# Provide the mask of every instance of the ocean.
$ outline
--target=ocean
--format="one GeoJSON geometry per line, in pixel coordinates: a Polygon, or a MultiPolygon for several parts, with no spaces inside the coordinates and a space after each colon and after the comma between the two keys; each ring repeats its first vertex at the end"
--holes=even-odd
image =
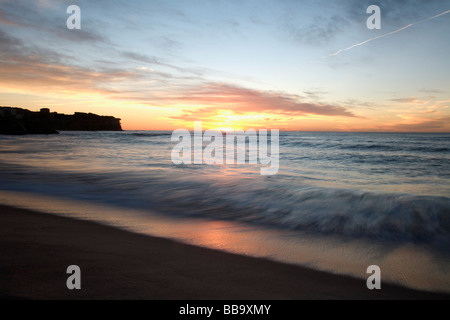
{"type": "Polygon", "coordinates": [[[173,238],[195,244],[222,250],[257,256],[362,278],[366,277],[366,267],[371,264],[380,265],[383,274],[388,281],[419,289],[450,292],[450,134],[279,132],[279,170],[277,175],[261,176],[259,164],[226,164],[222,165],[188,164],[176,165],[172,163],[171,152],[176,143],[171,142],[171,131],[125,131],[121,132],[65,132],[55,135],[0,136],[0,202],[50,211],[50,199],[59,199],[65,214],[115,225],[132,231],[173,238]],[[97,208],[81,212],[81,203],[97,208]]]}

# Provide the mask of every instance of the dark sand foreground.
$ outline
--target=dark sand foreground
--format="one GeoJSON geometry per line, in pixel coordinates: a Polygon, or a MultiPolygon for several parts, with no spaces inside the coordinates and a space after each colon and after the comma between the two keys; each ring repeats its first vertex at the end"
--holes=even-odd
{"type": "Polygon", "coordinates": [[[0,299],[28,298],[33,299],[392,299],[449,299],[449,295],[437,294],[412,290],[382,283],[382,290],[371,291],[366,288],[365,280],[355,279],[256,258],[241,256],[179,243],[171,240],[140,235],[91,222],[77,220],[8,207],[0,205],[0,299]],[[68,265],[80,265],[82,278],[82,289],[70,291],[66,287],[68,265]]]}

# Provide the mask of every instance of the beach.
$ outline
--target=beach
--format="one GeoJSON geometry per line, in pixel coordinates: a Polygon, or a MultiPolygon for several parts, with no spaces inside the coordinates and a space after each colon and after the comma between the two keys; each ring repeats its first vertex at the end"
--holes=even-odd
{"type": "Polygon", "coordinates": [[[298,266],[198,247],[167,239],[137,234],[92,222],[73,219],[6,206],[0,206],[0,295],[1,299],[159,299],[163,300],[182,299],[275,299],[449,299],[449,295],[414,290],[384,283],[381,290],[368,290],[365,280],[327,273],[298,266]],[[81,290],[68,290],[66,286],[66,268],[71,265],[78,265],[81,269],[81,290]]]}
{"type": "Polygon", "coordinates": [[[370,5],[363,1],[344,1],[330,5],[329,1],[214,1],[194,3],[186,1],[80,1],[70,5],[64,1],[0,0],[0,300],[7,299],[94,299],[196,300],[407,299],[448,299],[450,295],[450,83],[448,31],[450,27],[448,1],[383,1],[383,5],[370,5]]]}

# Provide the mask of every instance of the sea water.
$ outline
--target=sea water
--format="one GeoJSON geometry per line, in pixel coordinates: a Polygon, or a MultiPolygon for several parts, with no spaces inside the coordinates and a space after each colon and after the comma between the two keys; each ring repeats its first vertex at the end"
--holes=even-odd
{"type": "Polygon", "coordinates": [[[86,209],[79,217],[116,225],[134,231],[179,239],[202,246],[300,264],[323,270],[363,277],[369,264],[378,264],[389,281],[415,288],[450,292],[450,134],[280,132],[279,173],[272,176],[260,176],[260,165],[240,164],[208,165],[204,164],[174,165],[170,159],[173,146],[170,131],[127,131],[123,132],[63,132],[58,135],[0,136],[0,191],[0,202],[11,204],[12,194],[19,195],[14,205],[27,202],[27,206],[47,210],[43,204],[63,200],[56,211],[75,214],[84,205],[102,209],[86,209]]]}

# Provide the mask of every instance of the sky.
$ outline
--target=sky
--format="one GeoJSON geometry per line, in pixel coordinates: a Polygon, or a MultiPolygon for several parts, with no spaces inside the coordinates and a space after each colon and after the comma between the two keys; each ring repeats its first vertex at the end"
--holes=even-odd
{"type": "Polygon", "coordinates": [[[203,121],[203,129],[272,129],[306,131],[450,132],[450,0],[338,0],[179,0],[151,1],[77,0],[0,0],[0,105],[38,110],[44,106],[61,113],[88,112],[119,117],[125,130],[170,130],[193,127],[195,121],[203,121]],[[69,5],[78,5],[81,11],[81,30],[68,29],[65,22],[70,16],[66,11],[69,5]],[[369,5],[378,5],[381,10],[381,29],[369,29],[365,23],[371,15],[366,12],[369,5]]]}

